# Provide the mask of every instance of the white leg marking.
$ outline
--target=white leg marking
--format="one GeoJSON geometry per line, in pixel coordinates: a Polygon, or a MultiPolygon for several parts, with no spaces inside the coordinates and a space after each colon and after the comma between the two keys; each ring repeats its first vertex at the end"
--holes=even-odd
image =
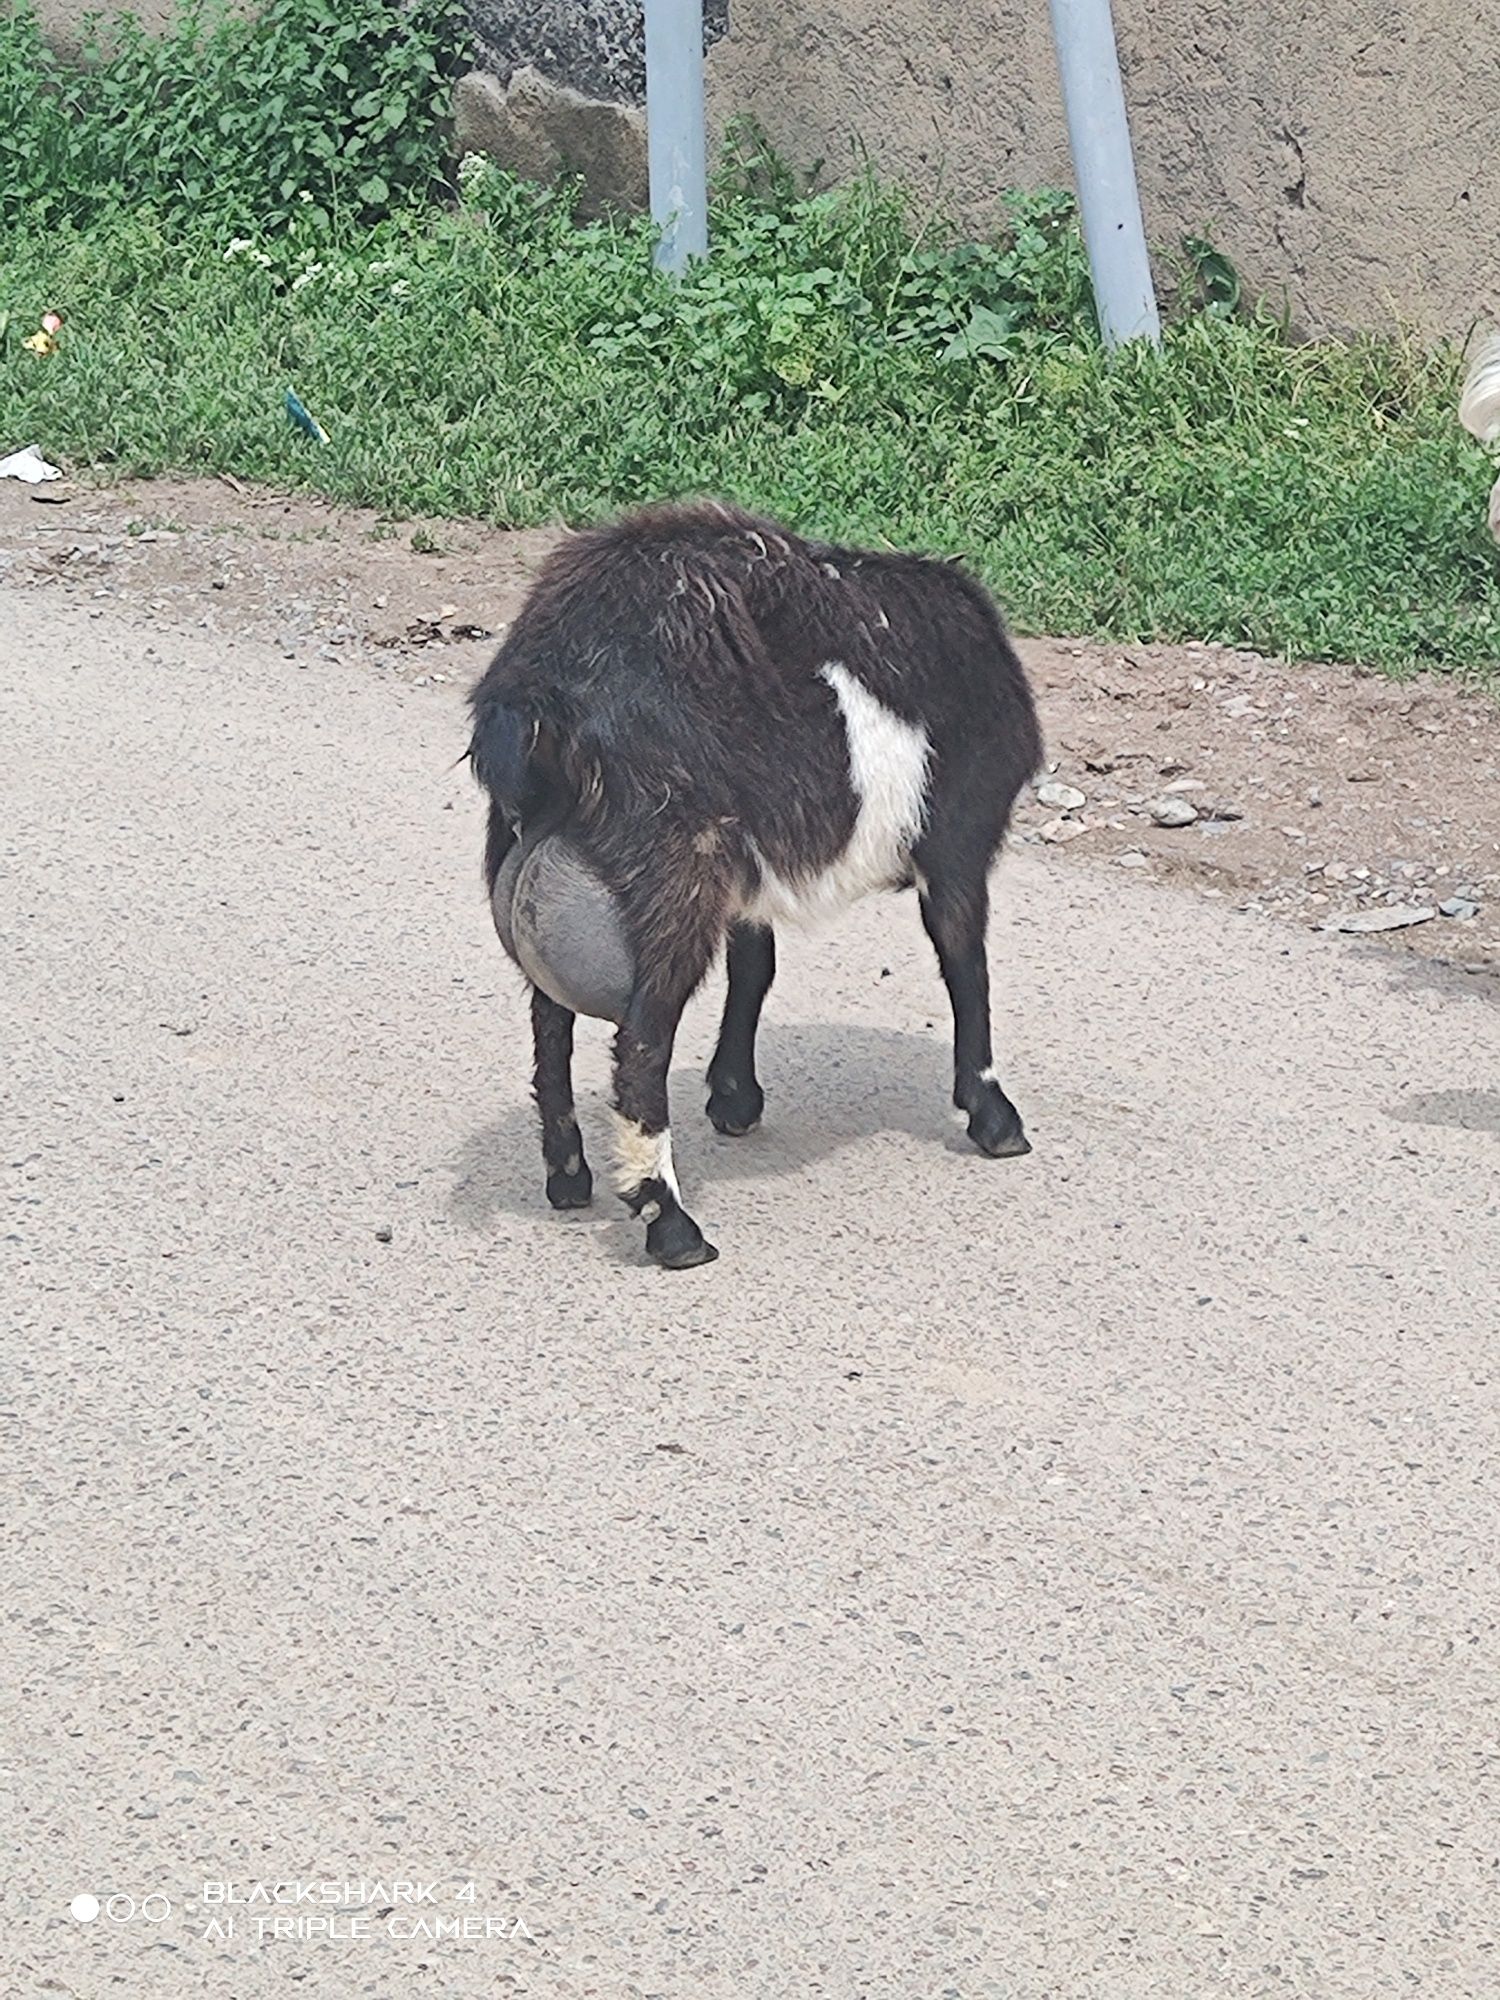
{"type": "Polygon", "coordinates": [[[834,914],[869,893],[894,886],[908,871],[911,849],[920,835],[926,811],[931,745],[926,730],[897,716],[881,702],[842,663],[834,661],[819,670],[838,700],[847,736],[851,781],[857,804],[856,824],[848,844],[829,869],[814,877],[783,879],[757,854],[762,886],[743,913],[751,922],[811,922],[834,914]]]}
{"type": "Polygon", "coordinates": [[[680,1190],[675,1176],[669,1128],[657,1134],[648,1134],[638,1123],[615,1112],[614,1131],[617,1187],[621,1193],[630,1193],[648,1179],[661,1179],[675,1198],[680,1198],[680,1190]]]}

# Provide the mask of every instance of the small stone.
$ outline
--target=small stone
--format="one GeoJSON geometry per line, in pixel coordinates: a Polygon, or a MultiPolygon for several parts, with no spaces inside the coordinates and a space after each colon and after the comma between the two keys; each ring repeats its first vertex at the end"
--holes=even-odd
{"type": "Polygon", "coordinates": [[[1445,899],[1438,905],[1439,913],[1448,918],[1464,921],[1474,918],[1479,912],[1479,906],[1476,902],[1460,896],[1456,896],[1445,899]]]}
{"type": "Polygon", "coordinates": [[[1065,844],[1078,837],[1088,830],[1086,822],[1073,818],[1058,817],[1047,822],[1039,830],[1039,839],[1048,844],[1065,844]]]}
{"type": "Polygon", "coordinates": [[[1434,919],[1437,913],[1433,907],[1397,904],[1385,908],[1337,913],[1320,926],[1325,931],[1362,934],[1389,931],[1421,924],[1434,919]]]}
{"type": "Polygon", "coordinates": [[[1086,794],[1074,787],[1056,780],[1049,780],[1037,785],[1036,796],[1039,804],[1055,812],[1074,812],[1086,804],[1086,794]]]}
{"type": "Polygon", "coordinates": [[[387,1244],[393,1241],[393,1231],[391,1225],[381,1225],[375,1229],[374,1233],[376,1241],[387,1244]]]}
{"type": "Polygon", "coordinates": [[[1198,818],[1197,810],[1189,801],[1179,795],[1164,795],[1146,802],[1145,811],[1155,825],[1165,828],[1181,828],[1193,824],[1198,818]]]}
{"type": "Polygon", "coordinates": [[[1128,850],[1115,857],[1115,864],[1123,868],[1132,869],[1145,868],[1149,866],[1149,858],[1145,853],[1139,850],[1128,850]]]}

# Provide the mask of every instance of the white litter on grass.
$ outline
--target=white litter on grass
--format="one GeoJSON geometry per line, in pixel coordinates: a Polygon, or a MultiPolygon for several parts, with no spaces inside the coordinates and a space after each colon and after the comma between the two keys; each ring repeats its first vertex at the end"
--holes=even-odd
{"type": "Polygon", "coordinates": [[[38,447],[33,444],[25,447],[0,460],[0,478],[14,478],[30,484],[37,484],[62,477],[59,469],[51,465],[40,456],[38,447]]]}

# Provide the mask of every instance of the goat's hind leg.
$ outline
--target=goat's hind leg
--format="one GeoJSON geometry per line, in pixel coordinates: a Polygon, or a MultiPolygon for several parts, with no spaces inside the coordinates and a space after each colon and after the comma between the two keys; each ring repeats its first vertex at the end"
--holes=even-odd
{"type": "Polygon", "coordinates": [[[755,1040],[761,1009],[775,975],[775,939],[769,926],[740,922],[731,927],[727,949],[728,990],[718,1042],[708,1072],[707,1116],[720,1135],[741,1137],[758,1125],[764,1109],[764,1095],[755,1071],[755,1040]]]}
{"type": "Polygon", "coordinates": [[[928,873],[920,892],[923,921],[936,951],[954,1015],[954,1104],[968,1115],[968,1135],[980,1151],[996,1159],[1030,1152],[1020,1116],[998,1081],[993,1064],[986,943],[988,916],[987,874],[983,863],[969,866],[928,858],[928,873]]]}
{"type": "Polygon", "coordinates": [[[719,1254],[684,1208],[673,1164],[668,1101],[668,1076],[677,1027],[691,986],[677,998],[638,992],[615,1039],[615,1106],[618,1191],[632,1213],[647,1224],[646,1249],[654,1261],[668,1269],[690,1268],[713,1260],[719,1254]]]}
{"type": "Polygon", "coordinates": [[[588,1206],[592,1197],[592,1174],[586,1162],[574,1104],[571,1069],[576,1015],[534,987],[532,991],[532,1018],[535,1058],[534,1093],[540,1120],[548,1200],[555,1209],[574,1209],[588,1206]]]}

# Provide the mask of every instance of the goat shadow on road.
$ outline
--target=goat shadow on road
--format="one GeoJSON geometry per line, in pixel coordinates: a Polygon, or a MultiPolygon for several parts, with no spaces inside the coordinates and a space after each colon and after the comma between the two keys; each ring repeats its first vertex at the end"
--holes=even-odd
{"type": "Polygon", "coordinates": [[[1389,1108],[1389,1116],[1401,1122],[1448,1127],[1453,1129],[1490,1132],[1500,1136],[1500,1091],[1481,1089],[1452,1089],[1411,1094],[1389,1108]]]}
{"type": "MultiPolygon", "coordinates": [[[[970,1149],[951,1112],[952,1046],[938,1035],[832,1022],[765,1027],[757,1041],[757,1067],[768,1098],[765,1124],[744,1139],[723,1139],[711,1131],[704,1109],[706,1090],[700,1071],[681,1064],[671,1074],[674,1144],[693,1177],[711,1181],[781,1177],[803,1172],[831,1154],[881,1133],[897,1132],[955,1153],[970,1149]]],[[[518,1100],[464,1142],[453,1164],[454,1182],[447,1204],[452,1219],[469,1230],[489,1229],[499,1214],[531,1215],[544,1205],[540,1151],[531,1103],[518,1100]]],[[[580,1096],[580,1116],[597,1179],[606,1163],[601,1145],[603,1104],[580,1096]]]]}

